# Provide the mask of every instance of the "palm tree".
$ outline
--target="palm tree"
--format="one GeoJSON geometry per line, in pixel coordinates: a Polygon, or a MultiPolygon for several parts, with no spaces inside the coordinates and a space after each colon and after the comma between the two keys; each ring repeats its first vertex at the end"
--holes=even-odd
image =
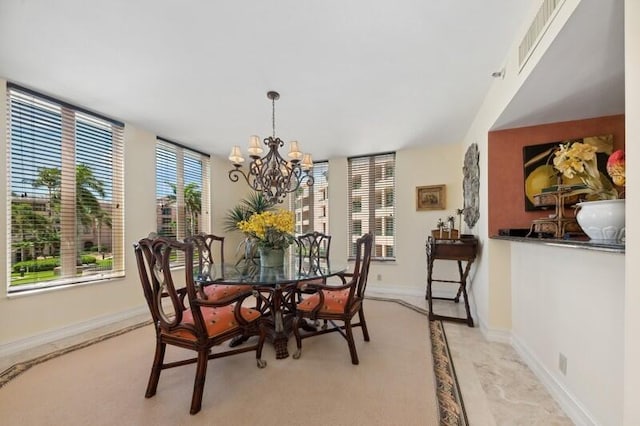
{"type": "Polygon", "coordinates": [[[98,250],[102,253],[104,259],[104,249],[103,251],[101,240],[102,226],[107,225],[110,229],[112,226],[112,222],[111,218],[107,212],[103,209],[102,209],[94,215],[95,225],[93,230],[94,232],[94,238],[96,239],[97,243],[98,250]],[[96,229],[97,231],[97,239],[96,236],[96,229]]]}
{"type": "Polygon", "coordinates": [[[20,202],[11,202],[11,228],[13,247],[20,250],[20,259],[25,261],[27,257],[33,258],[38,255],[37,249],[43,250],[45,244],[51,243],[51,223],[47,217],[37,212],[33,211],[33,207],[30,203],[20,202]]]}
{"type": "MultiPolygon", "coordinates": [[[[224,229],[230,232],[239,230],[237,226],[239,222],[247,220],[254,214],[274,209],[275,202],[270,202],[265,198],[261,192],[252,192],[238,204],[226,212],[224,220],[224,229]]],[[[257,250],[257,246],[251,243],[251,237],[245,236],[235,251],[241,254],[239,261],[243,258],[249,259],[255,257],[257,250]]]]}
{"type": "Polygon", "coordinates": [[[61,170],[58,168],[40,168],[36,179],[31,183],[34,188],[45,186],[48,192],[48,213],[49,217],[53,217],[54,206],[54,202],[59,200],[59,194],[61,183],[61,170]]]}
{"type": "MultiPolygon", "coordinates": [[[[192,182],[183,187],[183,195],[185,207],[185,215],[187,216],[186,225],[186,230],[187,236],[195,234],[197,230],[197,221],[201,211],[201,192],[197,183],[192,182]]],[[[168,201],[173,203],[176,202],[177,196],[177,184],[166,182],[171,187],[173,194],[167,196],[168,201]]]]}
{"type": "Polygon", "coordinates": [[[84,164],[78,164],[76,167],[76,204],[77,220],[86,230],[90,229],[93,224],[94,217],[103,210],[95,194],[104,199],[105,194],[103,183],[93,175],[93,172],[90,167],[84,164]]]}
{"type": "Polygon", "coordinates": [[[248,220],[250,216],[256,213],[260,213],[273,209],[274,203],[267,200],[261,192],[252,192],[238,204],[229,210],[228,210],[224,220],[224,226],[226,231],[238,231],[237,224],[242,221],[248,220]]]}

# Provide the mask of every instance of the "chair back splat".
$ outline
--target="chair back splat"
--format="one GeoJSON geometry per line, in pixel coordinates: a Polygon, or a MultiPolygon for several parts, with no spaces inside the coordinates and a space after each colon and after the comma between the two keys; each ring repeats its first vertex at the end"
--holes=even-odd
{"type": "MultiPolygon", "coordinates": [[[[295,240],[298,259],[298,270],[299,274],[305,273],[311,275],[315,274],[321,266],[322,262],[329,263],[329,254],[331,239],[331,235],[326,234],[315,231],[297,236],[295,240]]],[[[326,283],[326,278],[319,278],[310,280],[298,284],[296,293],[298,302],[302,301],[302,295],[316,292],[307,285],[315,283],[326,283]]]]}
{"type": "Polygon", "coordinates": [[[192,264],[197,268],[197,272],[200,277],[208,277],[207,280],[212,283],[203,288],[204,296],[210,300],[223,300],[230,297],[234,297],[242,293],[251,294],[253,289],[248,285],[236,285],[216,284],[215,281],[224,280],[225,276],[224,265],[224,245],[225,237],[212,234],[203,234],[205,233],[191,236],[185,239],[185,242],[193,244],[196,251],[194,257],[197,257],[192,264]],[[218,249],[215,248],[216,244],[218,249]]]}
{"type": "Polygon", "coordinates": [[[320,232],[315,231],[309,233],[303,234],[296,237],[296,240],[299,259],[307,262],[312,267],[317,266],[320,261],[329,259],[329,253],[331,240],[331,236],[320,232]]]}
{"type": "Polygon", "coordinates": [[[243,306],[245,300],[252,304],[251,293],[241,293],[218,300],[213,300],[201,291],[194,281],[193,274],[193,252],[194,244],[190,242],[180,242],[163,238],[144,238],[134,245],[139,274],[145,298],[155,325],[156,339],[156,347],[150,376],[145,395],[148,399],[155,395],[162,370],[197,363],[190,413],[194,414],[200,411],[205,382],[207,366],[209,360],[255,350],[258,367],[263,368],[267,363],[260,358],[265,338],[265,331],[260,312],[255,309],[243,306]],[[167,344],[195,351],[198,357],[172,362],[163,362],[167,344]],[[222,343],[236,337],[247,337],[255,335],[259,336],[257,344],[230,350],[212,349],[222,343]],[[175,280],[171,263],[177,259],[185,259],[184,275],[175,280]]]}
{"type": "Polygon", "coordinates": [[[332,332],[338,332],[347,340],[353,365],[359,362],[352,331],[352,327],[361,327],[365,341],[370,341],[363,308],[363,302],[367,284],[372,248],[373,237],[370,232],[359,238],[356,243],[357,247],[353,273],[342,274],[342,285],[322,283],[312,283],[305,286],[315,293],[296,304],[296,317],[293,324],[293,329],[296,340],[297,350],[293,357],[296,359],[300,358],[302,350],[302,339],[332,332]],[[312,331],[302,334],[299,328],[305,323],[305,319],[316,320],[325,320],[324,326],[319,330],[312,331]],[[353,318],[357,314],[360,322],[352,323],[353,318]],[[327,321],[332,323],[333,327],[327,329],[327,321]],[[343,325],[335,324],[334,321],[341,321],[343,325]]]}

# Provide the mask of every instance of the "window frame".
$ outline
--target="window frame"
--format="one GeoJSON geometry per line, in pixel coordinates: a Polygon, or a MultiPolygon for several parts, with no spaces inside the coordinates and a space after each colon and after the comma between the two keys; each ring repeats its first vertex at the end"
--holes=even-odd
{"type": "Polygon", "coordinates": [[[396,181],[395,177],[396,157],[395,152],[389,152],[348,158],[348,198],[347,202],[348,210],[348,235],[349,239],[347,249],[349,261],[355,259],[354,242],[362,235],[356,235],[356,223],[361,222],[362,233],[370,232],[373,236],[374,250],[372,260],[379,261],[395,261],[396,244],[395,231],[396,221],[392,219],[387,226],[388,218],[395,217],[396,209],[395,205],[396,201],[395,192],[396,181]],[[391,248],[388,252],[392,255],[387,255],[387,246],[391,248]]]}
{"type": "MultiPolygon", "coordinates": [[[[7,149],[6,165],[7,171],[7,294],[14,294],[46,289],[55,289],[125,277],[124,225],[124,124],[110,118],[7,81],[6,89],[7,149]],[[24,238],[19,241],[14,237],[14,216],[13,207],[30,203],[34,221],[39,212],[48,212],[43,219],[32,223],[33,231],[41,238],[44,232],[54,239],[33,241],[27,257],[34,256],[34,281],[18,284],[21,275],[29,273],[28,266],[21,268],[20,275],[12,278],[12,272],[17,263],[17,248],[14,254],[14,248],[27,242],[24,238]],[[102,254],[102,260],[95,255],[96,262],[78,266],[82,261],[88,242],[102,254]],[[47,183],[35,184],[43,177],[42,170],[58,170],[57,174],[50,175],[47,183]],[[113,256],[109,262],[103,262],[105,245],[113,256]],[[48,267],[43,263],[56,264],[52,280],[48,267]],[[22,190],[18,191],[28,202],[18,202],[16,190],[19,186],[22,190]],[[31,181],[31,189],[27,191],[27,181],[31,181]],[[23,176],[20,186],[16,176],[23,176]],[[50,207],[35,205],[43,202],[50,207]],[[111,229],[108,233],[104,230],[106,226],[111,229]],[[40,267],[48,268],[40,273],[40,267]]],[[[20,257],[22,262],[26,254],[22,250],[20,257]]]]}
{"type": "Polygon", "coordinates": [[[156,164],[155,168],[156,184],[156,233],[168,238],[181,240],[193,234],[210,232],[210,155],[206,154],[170,140],[158,136],[156,140],[155,153],[156,164]],[[190,217],[190,209],[185,190],[193,183],[197,183],[199,191],[193,204],[199,201],[200,211],[190,217]],[[168,234],[164,232],[167,216],[171,216],[171,223],[175,223],[175,234],[168,234]],[[187,166],[188,161],[199,162],[200,170],[194,169],[187,166]],[[159,181],[159,177],[167,177],[165,176],[175,177],[175,182],[159,181]],[[165,186],[167,183],[172,190],[174,194],[159,196],[169,192],[165,186]],[[199,180],[194,178],[194,172],[198,172],[199,180]],[[167,166],[175,166],[170,170],[166,170],[167,166]],[[175,165],[170,164],[171,160],[175,160],[175,165]],[[159,170],[161,164],[165,169],[159,170]]]}

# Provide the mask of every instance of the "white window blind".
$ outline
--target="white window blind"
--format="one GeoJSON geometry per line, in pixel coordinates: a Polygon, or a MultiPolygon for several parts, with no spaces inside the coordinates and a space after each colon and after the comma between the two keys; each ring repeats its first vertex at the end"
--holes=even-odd
{"type": "Polygon", "coordinates": [[[325,161],[323,162],[314,162],[313,168],[311,172],[314,179],[314,185],[310,187],[306,185],[302,185],[290,198],[291,203],[290,208],[295,214],[295,226],[297,235],[315,231],[321,232],[325,234],[329,234],[329,206],[328,181],[329,163],[325,161]]]}
{"type": "Polygon", "coordinates": [[[9,291],[14,292],[108,278],[124,275],[123,234],[124,213],[123,178],[123,125],[119,123],[9,83],[7,92],[8,172],[9,198],[8,203],[11,207],[9,229],[10,241],[7,259],[10,267],[9,291]]]}
{"type": "Polygon", "coordinates": [[[354,258],[355,254],[356,241],[362,234],[370,232],[374,234],[374,259],[383,260],[390,260],[395,258],[395,231],[395,153],[348,158],[349,188],[348,212],[349,220],[349,256],[354,258]]]}
{"type": "Polygon", "coordinates": [[[156,211],[158,235],[181,240],[189,236],[204,232],[209,232],[209,211],[210,207],[209,196],[209,156],[183,147],[178,144],[159,138],[156,145],[156,196],[157,204],[156,211]]]}

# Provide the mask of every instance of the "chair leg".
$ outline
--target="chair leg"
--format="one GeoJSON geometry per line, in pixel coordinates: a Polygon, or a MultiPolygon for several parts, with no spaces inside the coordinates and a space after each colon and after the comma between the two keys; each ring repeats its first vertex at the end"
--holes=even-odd
{"type": "Polygon", "coordinates": [[[358,366],[359,362],[352,331],[351,321],[346,319],[345,324],[345,330],[351,357],[352,363],[353,364],[358,366]]]}
{"type": "Polygon", "coordinates": [[[297,349],[293,356],[294,359],[299,359],[301,355],[302,344],[302,340],[299,328],[299,324],[301,320],[301,317],[297,316],[296,316],[294,320],[292,325],[293,331],[295,337],[297,349]]]}
{"type": "Polygon", "coordinates": [[[203,393],[206,376],[207,365],[208,361],[208,349],[205,349],[198,351],[196,376],[194,383],[194,387],[191,405],[190,414],[195,414],[199,412],[201,408],[201,404],[203,393]]]}
{"type": "Polygon", "coordinates": [[[158,384],[164,358],[166,346],[166,343],[161,342],[158,337],[156,344],[156,348],[155,352],[154,359],[148,384],[145,395],[146,398],[150,398],[156,394],[157,386],[158,384]]]}
{"type": "Polygon", "coordinates": [[[361,305],[359,312],[359,317],[363,334],[364,337],[364,341],[370,341],[368,330],[364,314],[363,308],[361,305]]]}
{"type": "Polygon", "coordinates": [[[266,333],[265,329],[264,324],[260,324],[259,328],[260,332],[258,345],[256,351],[256,359],[258,368],[262,368],[266,367],[267,363],[266,361],[261,359],[262,351],[264,343],[266,337],[266,333]]]}

